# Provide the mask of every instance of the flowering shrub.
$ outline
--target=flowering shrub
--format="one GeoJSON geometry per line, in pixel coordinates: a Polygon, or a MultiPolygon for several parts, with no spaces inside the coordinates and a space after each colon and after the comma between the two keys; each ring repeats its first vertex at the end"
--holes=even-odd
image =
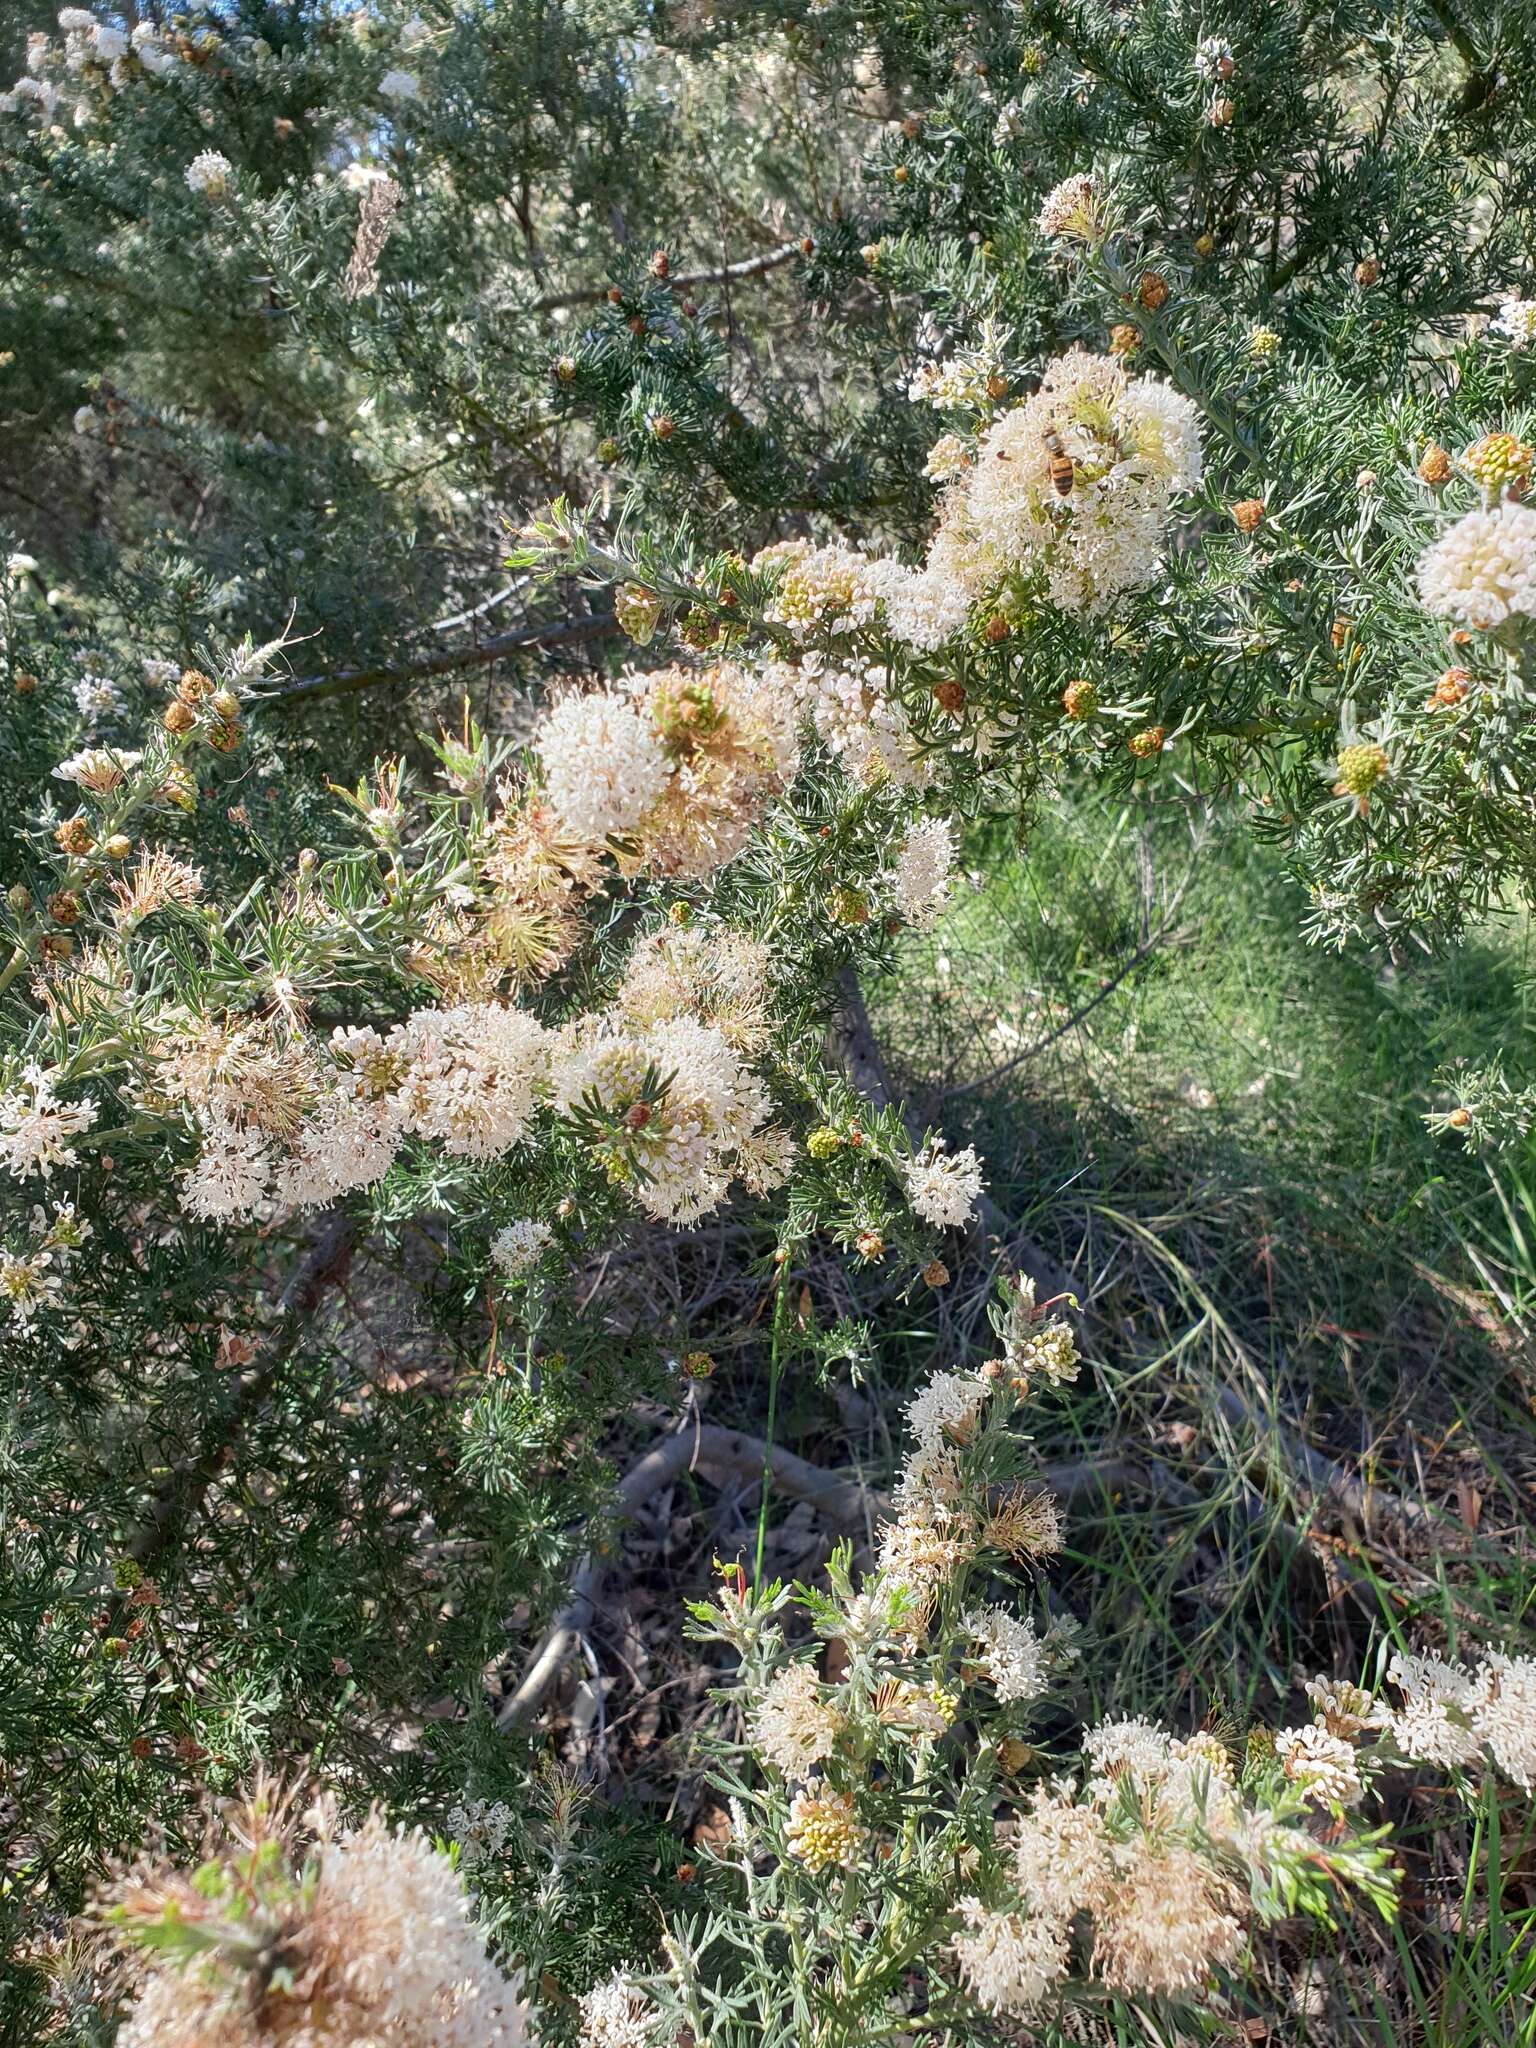
{"type": "MultiPolygon", "coordinates": [[[[965,1259],[1018,1251],[987,1145],[922,1123],[861,1037],[859,991],[971,889],[968,865],[1087,784],[1139,816],[1223,807],[1284,852],[1308,935],[1401,961],[1522,900],[1534,868],[1536,578],[1532,49],[1518,10],[1229,8],[868,4],[363,8],[230,2],[186,12],[69,9],[15,42],[0,111],[1,410],[0,1342],[6,1370],[5,1793],[25,1815],[1,1908],[26,1960],[21,2024],[77,2041],[494,2042],[538,2024],[610,2048],[1075,2026],[1089,2007],[1188,2008],[1242,1971],[1265,1925],[1394,1900],[1378,1798],[1411,1765],[1531,1788],[1532,1661],[1382,1653],[1377,1687],[1314,1680],[1314,1717],[1275,1731],[1070,1722],[1075,1636],[1028,1575],[1058,1547],[1062,1519],[1011,1424],[1026,1393],[1074,1384],[1079,1332],[1014,1286],[994,1359],[935,1304],[965,1259]],[[710,1454],[763,1489],[755,1550],[693,1624],[734,1670],[709,1727],[733,1831],[683,1867],[659,1828],[637,1852],[516,1736],[584,1635],[646,1459],[614,1485],[626,1431],[664,1427],[663,1466],[694,1430],[719,1339],[763,1449],[710,1454]],[[787,1330],[820,1373],[872,1354],[876,1318],[945,1350],[905,1411],[911,1446],[866,1561],[839,1550],[824,1588],[763,1582],[787,1330]],[[207,1816],[266,1762],[287,1779],[304,1759],[318,1782],[307,1822],[262,1788],[197,1852],[207,1816]],[[108,1879],[155,1824],[165,1836],[136,1876],[108,1879]],[[79,1968],[64,1916],[100,1898],[79,1968]],[[829,1261],[826,1323],[796,1260],[829,1261]]],[[[1430,1127],[1474,1143],[1520,1135],[1536,1102],[1519,1049],[1455,1045],[1430,1127]]]]}

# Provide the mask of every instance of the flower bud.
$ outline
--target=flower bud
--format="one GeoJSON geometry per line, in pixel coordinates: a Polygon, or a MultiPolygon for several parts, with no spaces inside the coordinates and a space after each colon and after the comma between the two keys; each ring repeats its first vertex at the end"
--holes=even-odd
{"type": "Polygon", "coordinates": [[[1417,473],[1425,483],[1437,488],[1448,482],[1452,475],[1452,465],[1449,452],[1432,441],[1425,450],[1417,466],[1417,473]]]}
{"type": "Polygon", "coordinates": [[[65,820],[54,829],[53,838],[61,850],[73,856],[82,856],[91,852],[94,842],[88,823],[84,816],[78,815],[65,820]]]}

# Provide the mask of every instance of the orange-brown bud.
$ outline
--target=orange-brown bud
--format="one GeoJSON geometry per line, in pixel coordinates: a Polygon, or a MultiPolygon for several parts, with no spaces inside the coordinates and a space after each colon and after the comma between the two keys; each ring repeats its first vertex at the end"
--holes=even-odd
{"type": "Polygon", "coordinates": [[[1431,441],[1417,465],[1417,473],[1424,482],[1434,487],[1442,486],[1450,480],[1453,472],[1449,452],[1438,444],[1431,441]]]}

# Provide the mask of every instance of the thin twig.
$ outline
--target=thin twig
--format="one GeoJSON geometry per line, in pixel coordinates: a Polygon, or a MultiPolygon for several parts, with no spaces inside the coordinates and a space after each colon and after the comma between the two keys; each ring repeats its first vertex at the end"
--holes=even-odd
{"type": "Polygon", "coordinates": [[[1121,987],[1126,980],[1159,949],[1170,933],[1195,871],[1197,855],[1192,861],[1174,892],[1157,927],[1132,951],[1109,981],[1058,1027],[983,1076],[941,1091],[935,1100],[948,1103],[993,1085],[1024,1063],[1034,1060],[1079,1026],[1121,987]]]}
{"type": "Polygon", "coordinates": [[[320,1232],[290,1278],[280,1298],[278,1318],[267,1334],[263,1362],[237,1382],[198,1450],[172,1467],[159,1485],[143,1523],[127,1547],[127,1555],[147,1573],[178,1545],[186,1528],[200,1511],[206,1495],[247,1423],[264,1404],[281,1369],[296,1347],[305,1321],[312,1315],[325,1289],[343,1278],[356,1246],[356,1226],[351,1218],[338,1212],[324,1219],[320,1232]]]}
{"type": "Polygon", "coordinates": [[[501,656],[534,646],[549,646],[605,636],[618,629],[615,615],[606,613],[571,622],[554,622],[518,629],[454,652],[427,657],[418,662],[393,668],[345,671],[301,678],[266,693],[261,701],[270,705],[283,705],[347,694],[378,686],[409,683],[494,661],[501,656]]]}
{"type": "MultiPolygon", "coordinates": [[[[666,280],[674,290],[686,290],[701,284],[737,282],[763,275],[780,267],[802,252],[800,241],[795,241],[755,257],[718,267],[699,270],[674,276],[666,280]]],[[[577,289],[544,297],[534,302],[528,311],[535,314],[600,302],[607,298],[610,286],[598,286],[577,289]]]]}

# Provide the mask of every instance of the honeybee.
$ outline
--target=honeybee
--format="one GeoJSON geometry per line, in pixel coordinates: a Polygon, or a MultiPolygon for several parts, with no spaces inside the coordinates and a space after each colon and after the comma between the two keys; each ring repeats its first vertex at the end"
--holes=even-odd
{"type": "Polygon", "coordinates": [[[1056,492],[1063,497],[1070,495],[1074,487],[1075,473],[1072,458],[1068,455],[1058,432],[1053,428],[1048,427],[1042,431],[1042,441],[1049,458],[1049,471],[1051,482],[1056,492]]]}

